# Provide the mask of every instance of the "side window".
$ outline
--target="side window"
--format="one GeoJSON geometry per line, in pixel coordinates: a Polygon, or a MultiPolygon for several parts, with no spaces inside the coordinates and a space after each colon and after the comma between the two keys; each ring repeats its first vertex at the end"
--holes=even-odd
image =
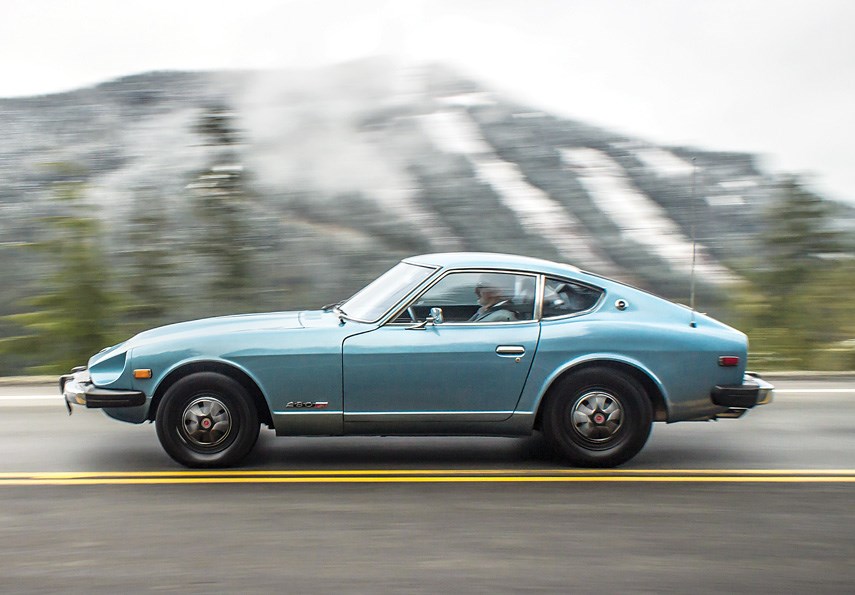
{"type": "Polygon", "coordinates": [[[442,308],[444,321],[457,323],[466,322],[510,322],[522,320],[531,320],[533,317],[536,280],[534,276],[521,274],[482,272],[461,272],[448,274],[429,290],[414,301],[395,322],[423,321],[432,308],[442,308]]]}
{"type": "Polygon", "coordinates": [[[559,279],[547,278],[544,289],[543,318],[554,317],[582,312],[591,308],[596,304],[602,294],[601,290],[559,279]]]}

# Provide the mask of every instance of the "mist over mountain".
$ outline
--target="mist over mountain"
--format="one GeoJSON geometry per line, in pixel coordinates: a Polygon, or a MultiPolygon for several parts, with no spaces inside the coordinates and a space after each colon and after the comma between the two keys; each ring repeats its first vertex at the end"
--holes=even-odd
{"type": "MultiPolygon", "coordinates": [[[[558,260],[639,285],[678,301],[687,301],[695,236],[699,294],[713,302],[764,259],[761,234],[776,205],[779,180],[761,170],[755,155],[660,145],[528,107],[440,65],[403,69],[383,60],[369,60],[320,70],[293,72],[154,72],[122,78],[89,88],[56,95],[0,100],[0,271],[8,282],[0,291],[5,313],[38,279],[43,263],[13,247],[39,238],[42,219],[65,209],[53,192],[58,181],[84,180],[85,203],[74,208],[101,220],[108,256],[118,267],[140,244],[165,250],[171,292],[184,298],[172,318],[199,315],[199,303],[218,303],[210,288],[216,257],[206,250],[231,241],[240,243],[252,268],[254,293],[242,304],[247,309],[312,307],[344,298],[400,258],[415,253],[456,250],[511,252],[558,260]],[[240,200],[211,219],[199,207],[216,197],[240,200]],[[229,213],[244,221],[238,238],[224,222],[229,213]],[[140,236],[139,221],[153,216],[157,223],[140,236]]],[[[839,227],[854,230],[852,208],[834,203],[839,227]]]]}

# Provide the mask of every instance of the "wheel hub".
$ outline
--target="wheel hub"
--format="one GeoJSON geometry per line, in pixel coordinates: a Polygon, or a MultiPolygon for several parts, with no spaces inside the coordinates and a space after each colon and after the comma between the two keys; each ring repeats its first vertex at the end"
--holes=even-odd
{"type": "Polygon", "coordinates": [[[575,432],[587,440],[594,442],[603,442],[612,438],[619,431],[623,420],[623,413],[621,404],[615,395],[600,391],[592,391],[583,394],[576,401],[571,411],[571,424],[575,432]]]}
{"type": "Polygon", "coordinates": [[[232,419],[229,410],[223,402],[211,395],[194,399],[184,410],[182,415],[183,435],[190,443],[202,447],[213,447],[224,441],[229,435],[232,425],[232,419]]]}

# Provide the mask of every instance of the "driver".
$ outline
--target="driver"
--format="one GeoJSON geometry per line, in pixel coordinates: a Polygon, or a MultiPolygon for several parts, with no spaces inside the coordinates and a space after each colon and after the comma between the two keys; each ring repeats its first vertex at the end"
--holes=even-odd
{"type": "Polygon", "coordinates": [[[475,288],[475,292],[480,307],[468,322],[505,322],[517,320],[517,316],[511,309],[510,292],[493,276],[485,275],[480,278],[475,288]]]}

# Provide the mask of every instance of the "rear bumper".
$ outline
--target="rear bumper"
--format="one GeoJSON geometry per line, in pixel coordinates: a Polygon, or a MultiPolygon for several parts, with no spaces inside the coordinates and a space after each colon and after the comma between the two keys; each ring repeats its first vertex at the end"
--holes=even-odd
{"type": "Polygon", "coordinates": [[[73,411],[71,405],[78,405],[90,408],[128,407],[135,407],[145,404],[146,400],[145,394],[139,391],[117,390],[96,387],[91,381],[88,371],[84,368],[75,368],[71,374],[61,376],[59,380],[60,390],[64,397],[69,414],[73,411]]]}
{"type": "Polygon", "coordinates": [[[731,409],[743,410],[770,403],[773,398],[774,387],[756,374],[747,372],[741,385],[724,385],[716,386],[711,392],[711,399],[714,404],[731,409]]]}

